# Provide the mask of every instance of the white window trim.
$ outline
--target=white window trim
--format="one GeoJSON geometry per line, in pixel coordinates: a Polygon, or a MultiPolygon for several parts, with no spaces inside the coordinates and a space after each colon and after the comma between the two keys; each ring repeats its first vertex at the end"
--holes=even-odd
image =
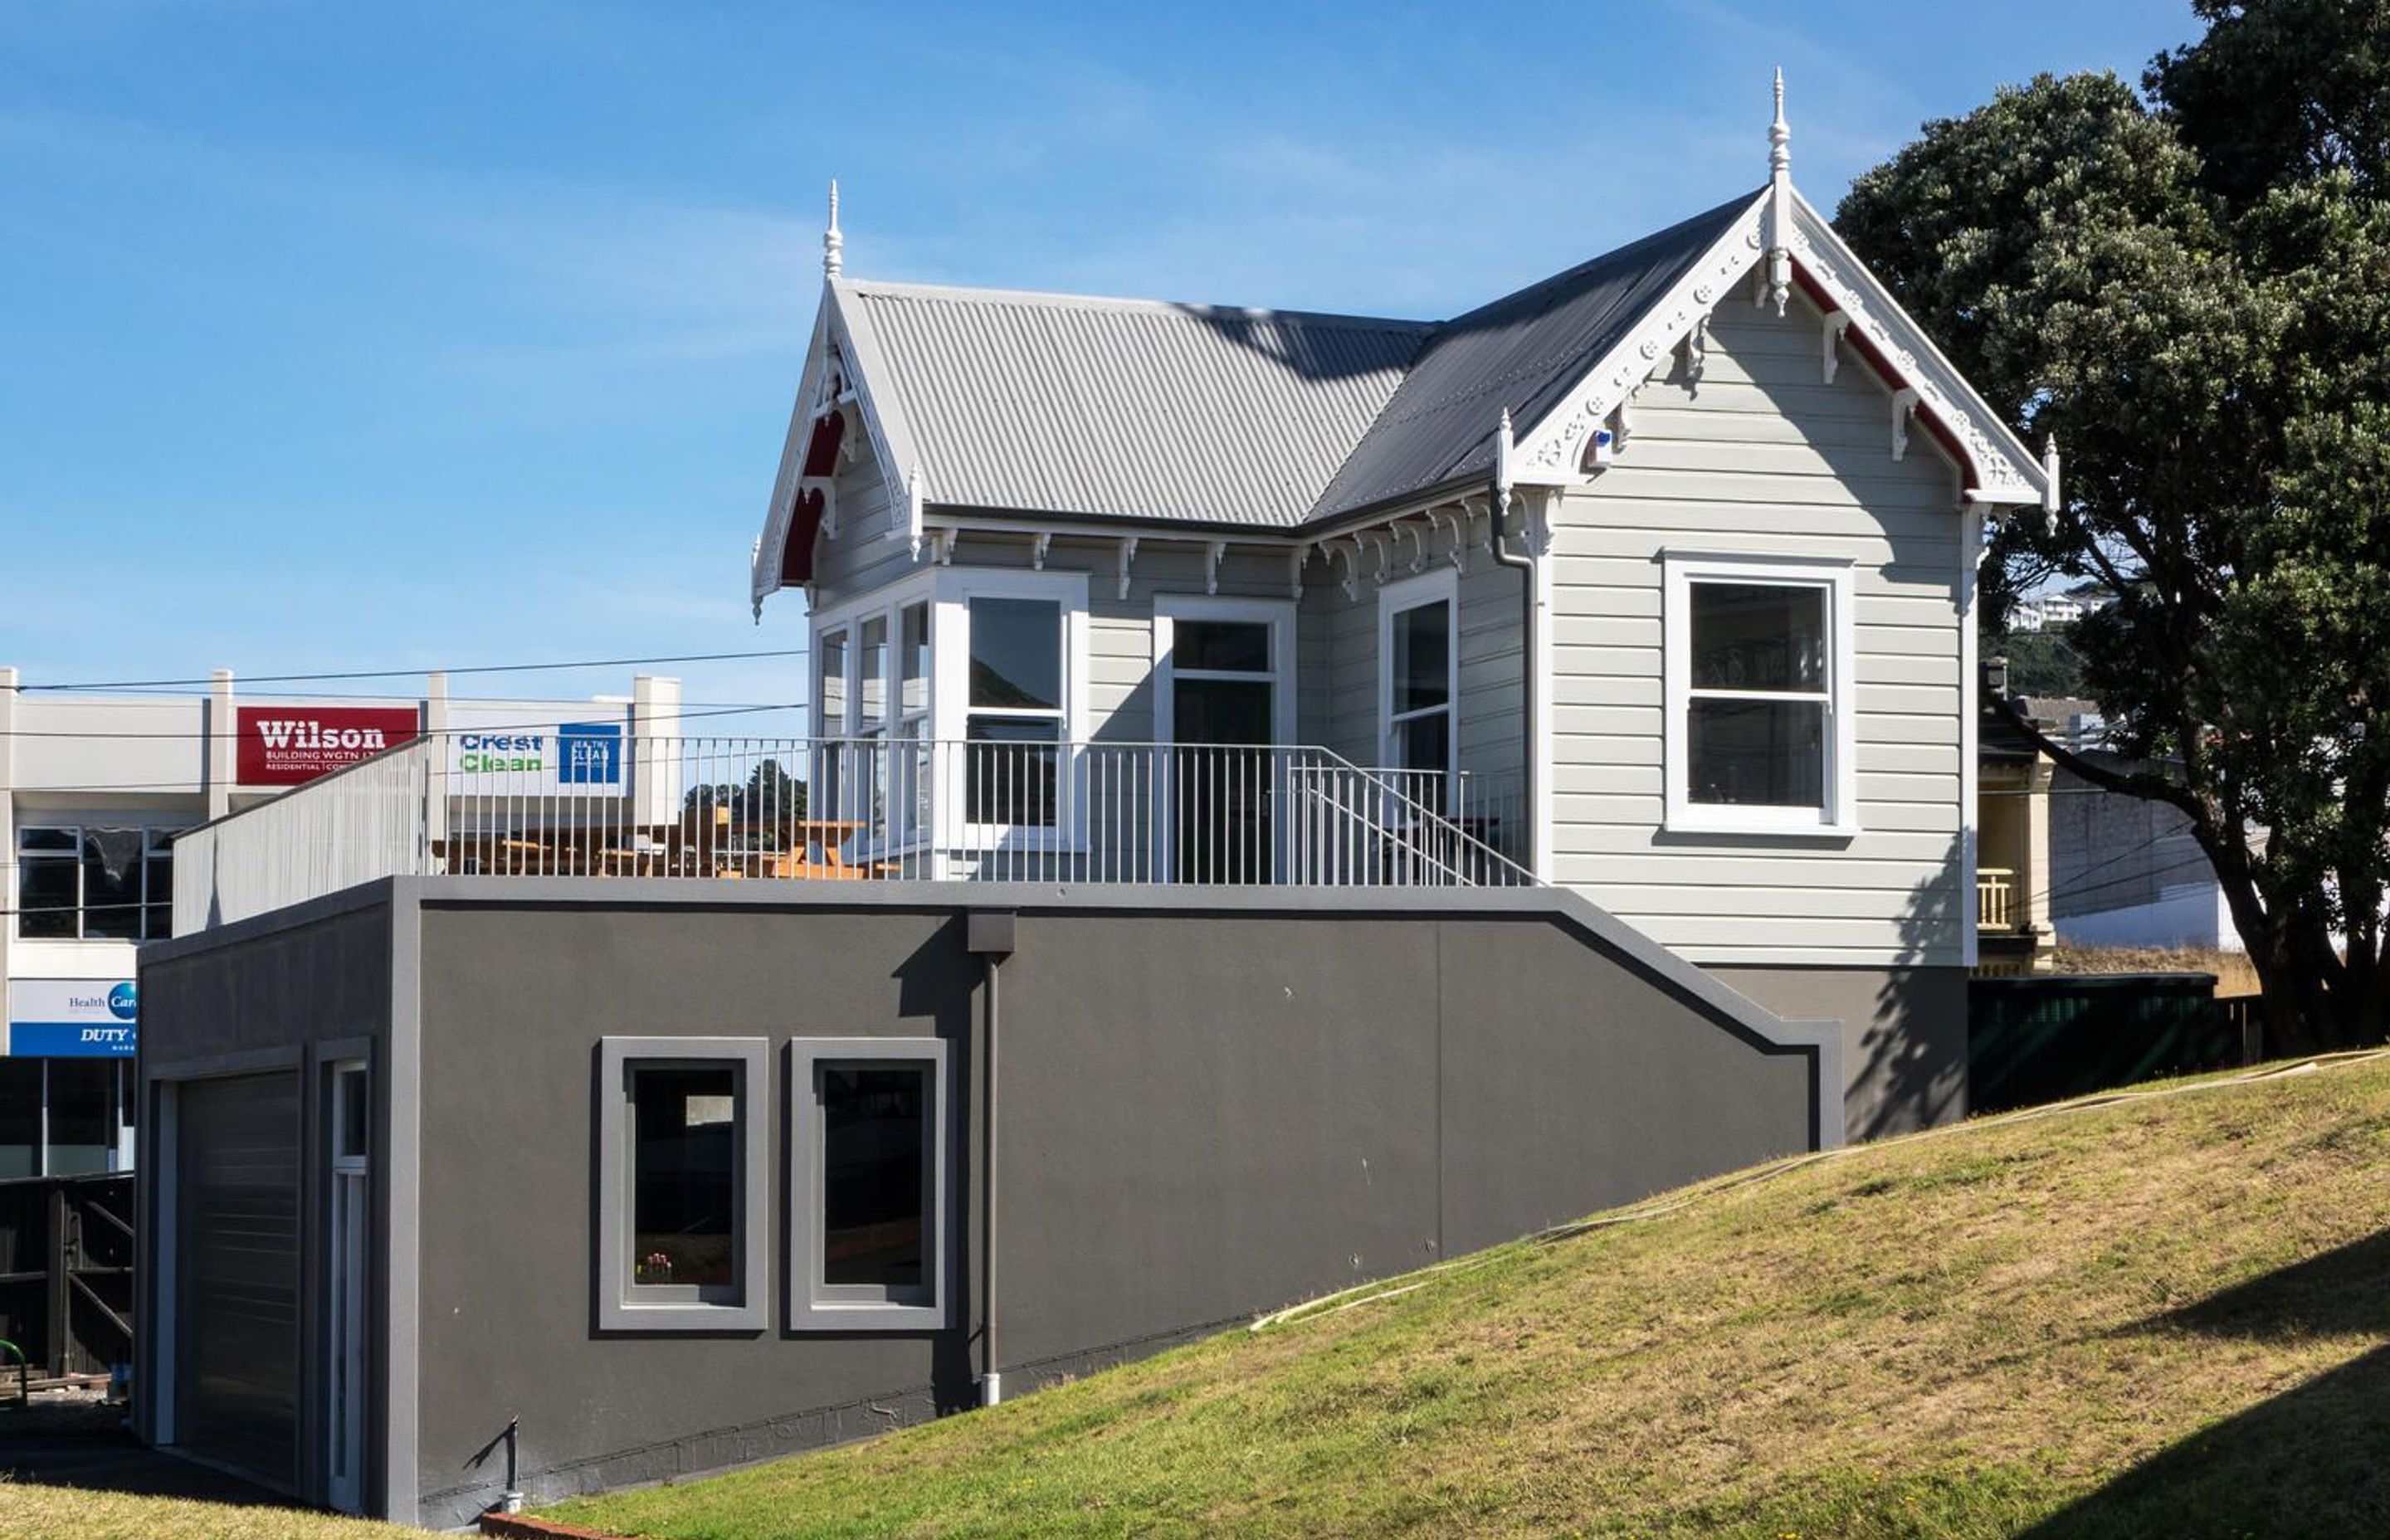
{"type": "Polygon", "coordinates": [[[960,746],[967,738],[969,714],[969,601],[974,597],[1012,598],[1053,602],[1060,606],[1063,643],[1056,821],[1053,826],[965,823],[964,777],[958,750],[941,764],[934,810],[940,845],[976,853],[1001,852],[1077,853],[1086,847],[1084,745],[1087,738],[1089,574],[1084,572],[956,568],[936,571],[932,638],[931,725],[933,740],[960,746]]]}
{"type": "Polygon", "coordinates": [[[947,1327],[956,1291],[950,1285],[954,1184],[950,1151],[954,1123],[946,1043],[934,1037],[798,1037],[790,1043],[787,1096],[790,1216],[786,1243],[786,1323],[790,1332],[939,1330],[947,1327]],[[931,1174],[924,1217],[925,1286],[918,1301],[838,1297],[816,1282],[822,1250],[823,1207],[816,1154],[821,1138],[819,1105],[814,1092],[816,1068],[824,1062],[925,1065],[931,1081],[931,1174]]]}
{"type": "MultiPolygon", "coordinates": [[[[1176,681],[1182,674],[1193,679],[1254,680],[1258,673],[1179,669],[1175,660],[1176,624],[1178,620],[1235,622],[1267,625],[1272,696],[1271,746],[1283,751],[1296,744],[1298,669],[1296,653],[1298,605],[1292,600],[1165,593],[1154,595],[1151,625],[1151,677],[1154,684],[1152,741],[1158,746],[1176,746],[1175,713],[1176,681]]],[[[1175,786],[1170,794],[1157,799],[1151,812],[1150,847],[1163,880],[1176,880],[1177,830],[1175,786]]],[[[1162,754],[1162,763],[1174,781],[1177,772],[1176,756],[1162,754]]],[[[1287,831],[1281,829],[1274,837],[1279,845],[1272,859],[1282,858],[1287,831]]],[[[1274,757],[1270,773],[1276,778],[1285,775],[1285,760],[1274,757]]]]}
{"type": "Polygon", "coordinates": [[[761,1330],[765,1327],[768,1251],[768,1043],[762,1037],[673,1036],[606,1036],[599,1039],[598,1207],[596,1258],[598,1326],[602,1331],[674,1331],[761,1330]],[[726,1063],[738,1070],[739,1174],[738,1299],[734,1302],[658,1297],[661,1291],[634,1281],[633,1136],[624,1072],[634,1063],[726,1063]]]}
{"type": "MultiPolygon", "coordinates": [[[[817,682],[820,641],[829,634],[843,632],[848,651],[846,674],[846,721],[827,723],[817,687],[808,709],[812,736],[817,738],[844,738],[851,736],[861,709],[859,684],[861,625],[876,617],[887,621],[889,639],[883,689],[901,691],[902,663],[900,659],[902,613],[912,603],[934,603],[939,571],[926,570],[865,595],[816,610],[810,617],[810,666],[817,682]]],[[[890,693],[890,723],[907,713],[894,709],[899,697],[890,693]]],[[[931,681],[932,703],[936,696],[934,665],[931,681]]],[[[932,614],[932,645],[934,657],[935,618],[932,614]]]]}
{"type": "Polygon", "coordinates": [[[1379,591],[1377,627],[1377,765],[1387,768],[1401,767],[1394,741],[1393,626],[1396,617],[1407,610],[1441,600],[1447,604],[1447,659],[1448,766],[1440,812],[1451,812],[1462,765],[1458,573],[1446,566],[1434,571],[1387,584],[1379,591]]]}
{"type": "Polygon", "coordinates": [[[1672,833],[1728,835],[1792,835],[1846,839],[1859,833],[1857,774],[1854,593],[1854,562],[1847,558],[1664,550],[1664,754],[1665,783],[1664,829],[1672,833]],[[1691,584],[1705,580],[1777,584],[1823,590],[1828,600],[1829,673],[1826,706],[1826,805],[1818,809],[1695,803],[1688,791],[1691,584]]]}
{"type": "Polygon", "coordinates": [[[969,710],[969,601],[975,597],[1022,598],[1058,603],[1061,610],[1063,638],[1058,822],[1054,827],[963,823],[960,751],[935,751],[931,828],[912,829],[903,841],[859,844],[856,857],[875,861],[936,845],[968,853],[1080,851],[1085,848],[1084,745],[1087,736],[1089,573],[942,566],[909,574],[896,582],[815,611],[810,620],[812,663],[817,682],[820,643],[826,635],[843,632],[847,652],[845,719],[826,722],[818,687],[808,711],[815,739],[844,740],[857,736],[861,711],[861,633],[866,622],[883,617],[888,626],[882,690],[889,706],[882,735],[901,721],[919,719],[933,743],[957,746],[966,738],[969,710]],[[930,663],[926,712],[902,712],[902,616],[915,603],[930,607],[930,663]]]}
{"type": "MultiPolygon", "coordinates": [[[[1154,708],[1153,742],[1176,745],[1175,716],[1176,682],[1180,673],[1175,659],[1175,628],[1177,620],[1215,621],[1266,624],[1270,629],[1270,672],[1273,687],[1272,745],[1285,747],[1296,742],[1296,604],[1290,600],[1165,593],[1154,595],[1151,642],[1154,708]]],[[[1184,671],[1196,678],[1254,678],[1253,674],[1184,671]]]]}

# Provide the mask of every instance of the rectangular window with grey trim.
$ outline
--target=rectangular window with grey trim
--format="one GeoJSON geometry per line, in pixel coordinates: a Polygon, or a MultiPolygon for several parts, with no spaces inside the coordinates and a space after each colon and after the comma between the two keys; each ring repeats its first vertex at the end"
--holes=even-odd
{"type": "Polygon", "coordinates": [[[760,1330],[765,1326],[768,1117],[764,1097],[769,1049],[762,1037],[608,1037],[600,1040],[599,1197],[598,1251],[599,1327],[610,1330],[760,1330]]]}
{"type": "Polygon", "coordinates": [[[789,1329],[802,1331],[881,1331],[938,1328],[948,1324],[948,1236],[952,1231],[946,1044],[936,1039],[799,1038],[790,1046],[790,1216],[788,1253],[789,1329]]]}

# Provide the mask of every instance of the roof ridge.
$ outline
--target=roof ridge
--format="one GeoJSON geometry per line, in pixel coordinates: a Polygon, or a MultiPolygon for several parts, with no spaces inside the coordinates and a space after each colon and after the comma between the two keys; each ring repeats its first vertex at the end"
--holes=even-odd
{"type": "Polygon", "coordinates": [[[1732,199],[1593,257],[1447,320],[1436,329],[1315,499],[1305,521],[1349,511],[1392,491],[1406,492],[1467,469],[1491,470],[1494,414],[1460,420],[1471,404],[1499,396],[1523,429],[1532,430],[1550,405],[1551,386],[1574,367],[1590,368],[1616,328],[1646,312],[1663,296],[1648,283],[1664,270],[1671,283],[1728,225],[1751,208],[1763,190],[1732,199]],[[1419,444],[1407,455],[1385,445],[1416,436],[1419,444]]]}
{"type": "Polygon", "coordinates": [[[1483,318],[1506,307],[1582,277],[1589,271],[1646,247],[1676,237],[1688,228],[1715,221],[1729,211],[1744,208],[1767,190],[1764,186],[1595,255],[1567,268],[1447,319],[1442,326],[1452,328],[1467,321],[1483,318]]]}
{"type": "Polygon", "coordinates": [[[1028,305],[1039,307],[1123,311],[1210,318],[1286,322],[1426,334],[1438,329],[1442,323],[1418,319],[1113,296],[842,277],[832,280],[833,286],[859,299],[879,295],[944,302],[1028,305]]]}

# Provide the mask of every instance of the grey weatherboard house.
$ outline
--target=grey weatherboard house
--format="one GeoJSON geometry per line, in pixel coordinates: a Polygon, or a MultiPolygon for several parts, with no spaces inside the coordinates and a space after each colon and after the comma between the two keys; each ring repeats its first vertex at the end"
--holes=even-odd
{"type": "Polygon", "coordinates": [[[143,1434],[333,1507],[454,1525],[508,1494],[495,1436],[517,1423],[517,1489],[536,1497],[715,1468],[960,1408],[1762,1157],[1950,1119],[1965,1110],[1963,979],[1974,948],[1973,571],[1986,520],[2055,499],[2056,463],[2020,445],[1792,187],[1780,104],[1767,186],[1453,320],[1435,324],[872,283],[844,275],[834,200],[822,302],[754,568],[753,598],[803,587],[815,660],[813,731],[797,741],[714,739],[677,716],[638,721],[621,755],[487,773],[430,738],[186,835],[177,848],[175,936],[142,956],[143,1434]]]}

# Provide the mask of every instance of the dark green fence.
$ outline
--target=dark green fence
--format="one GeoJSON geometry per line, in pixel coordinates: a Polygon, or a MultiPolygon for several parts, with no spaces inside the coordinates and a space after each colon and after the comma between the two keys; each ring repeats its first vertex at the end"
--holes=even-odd
{"type": "Polygon", "coordinates": [[[2161,1076],[2229,1067],[2242,1061],[2242,1036],[2214,999],[2216,977],[2205,972],[1978,978],[1969,981],[1970,1108],[1976,1112],[2003,1110],[2087,1094],[2161,1076]]]}

